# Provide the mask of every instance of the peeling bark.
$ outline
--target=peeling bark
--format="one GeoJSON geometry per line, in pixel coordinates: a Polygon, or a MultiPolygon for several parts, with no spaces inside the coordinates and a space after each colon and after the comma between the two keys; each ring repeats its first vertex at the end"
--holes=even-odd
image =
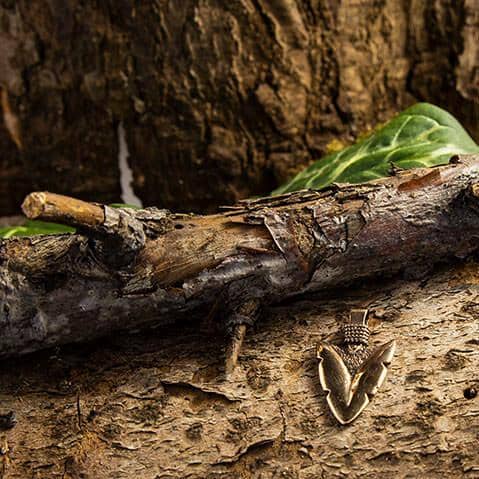
{"type": "Polygon", "coordinates": [[[0,1],[0,83],[8,97],[8,117],[18,123],[22,150],[17,149],[18,139],[7,126],[5,108],[0,123],[0,214],[12,214],[29,191],[46,190],[101,202],[120,200],[117,124],[123,121],[137,195],[147,204],[182,211],[208,211],[219,205],[266,193],[326,151],[328,142],[339,138],[346,142],[419,99],[433,102],[453,112],[478,140],[477,23],[479,8],[475,0],[360,0],[252,0],[167,2],[48,0],[0,1]]]}
{"type": "Polygon", "coordinates": [[[251,321],[259,306],[265,306],[305,292],[327,290],[376,276],[392,275],[402,270],[413,277],[438,262],[468,255],[476,250],[479,233],[478,196],[479,158],[472,155],[455,159],[450,165],[432,169],[402,171],[392,177],[358,185],[336,185],[324,191],[308,191],[247,201],[220,214],[208,216],[180,215],[157,209],[135,210],[104,207],[45,193],[33,193],[23,204],[28,216],[60,221],[79,227],[82,234],[4,240],[0,249],[0,321],[3,325],[0,341],[0,356],[10,356],[64,343],[94,338],[118,330],[163,324],[183,318],[207,316],[208,311],[215,311],[223,328],[251,321]]]}

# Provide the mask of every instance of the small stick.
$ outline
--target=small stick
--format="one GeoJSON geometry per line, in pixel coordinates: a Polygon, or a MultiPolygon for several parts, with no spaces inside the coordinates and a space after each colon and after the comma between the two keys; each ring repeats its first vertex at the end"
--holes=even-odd
{"type": "Polygon", "coordinates": [[[35,192],[28,195],[25,199],[22,205],[22,210],[29,219],[38,219],[56,222],[76,227],[97,227],[103,224],[105,220],[104,210],[102,206],[57,194],[46,192],[35,192]]]}
{"type": "Polygon", "coordinates": [[[231,338],[226,350],[225,371],[227,375],[231,374],[234,370],[237,364],[239,355],[245,336],[247,327],[246,324],[239,324],[234,327],[231,338]]]}
{"type": "Polygon", "coordinates": [[[22,208],[26,216],[30,219],[38,219],[56,222],[76,227],[91,234],[106,243],[105,254],[111,259],[107,262],[129,263],[144,246],[146,238],[142,222],[136,219],[135,215],[123,209],[115,209],[111,207],[87,202],[57,194],[46,192],[35,192],[28,195],[22,204],[22,208]]]}

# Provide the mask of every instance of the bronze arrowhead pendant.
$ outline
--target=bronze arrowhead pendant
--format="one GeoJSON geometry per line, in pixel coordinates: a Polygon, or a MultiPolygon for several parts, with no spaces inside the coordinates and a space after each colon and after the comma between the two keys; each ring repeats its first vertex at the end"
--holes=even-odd
{"type": "Polygon", "coordinates": [[[327,402],[335,418],[343,425],[354,421],[366,407],[384,381],[387,373],[387,367],[392,359],[396,345],[394,340],[387,343],[371,351],[368,346],[370,332],[367,324],[368,318],[368,310],[358,309],[351,311],[350,321],[344,324],[343,329],[344,339],[341,345],[337,346],[324,342],[318,346],[317,355],[319,362],[319,375],[321,386],[327,393],[327,402]]]}

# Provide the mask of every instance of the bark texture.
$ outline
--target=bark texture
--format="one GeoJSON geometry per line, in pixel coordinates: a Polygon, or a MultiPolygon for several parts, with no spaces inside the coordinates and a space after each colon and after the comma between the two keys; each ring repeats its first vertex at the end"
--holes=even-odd
{"type": "Polygon", "coordinates": [[[479,477],[477,434],[479,427],[479,398],[471,392],[479,388],[478,294],[477,263],[453,267],[422,280],[374,284],[268,309],[265,317],[246,338],[242,357],[233,375],[226,381],[221,372],[220,338],[199,332],[198,327],[170,327],[139,335],[119,335],[81,347],[66,347],[0,364],[0,411],[15,410],[18,422],[14,428],[1,433],[4,478],[69,478],[215,479],[286,478],[298,479],[339,478],[479,477]],[[343,428],[330,416],[318,379],[314,345],[320,340],[334,340],[351,307],[370,306],[373,312],[373,343],[382,343],[395,338],[399,344],[385,383],[359,419],[343,428]]]}
{"type": "Polygon", "coordinates": [[[25,200],[24,209],[29,216],[58,220],[80,227],[84,234],[4,240],[0,245],[0,322],[3,326],[0,338],[0,356],[16,355],[68,342],[86,340],[123,329],[133,329],[147,325],[158,325],[194,315],[200,317],[215,311],[223,328],[251,321],[258,305],[265,306],[305,292],[327,290],[367,278],[404,271],[411,276],[422,273],[439,261],[465,256],[477,250],[479,233],[479,157],[471,155],[458,158],[452,164],[442,167],[403,171],[392,177],[358,185],[335,186],[323,191],[307,191],[248,201],[220,215],[200,216],[172,214],[164,210],[117,210],[45,193],[34,193],[25,200]]]}
{"type": "Polygon", "coordinates": [[[417,100],[431,101],[453,112],[478,140],[478,61],[477,45],[479,6],[476,0],[233,0],[226,2],[213,0],[155,1],[1,0],[0,5],[0,85],[2,89],[3,123],[0,127],[0,214],[12,214],[28,191],[43,189],[104,202],[118,201],[120,193],[118,162],[118,123],[123,120],[135,181],[135,190],[145,204],[186,211],[203,211],[250,196],[267,192],[323,153],[331,139],[349,140],[417,100]]]}

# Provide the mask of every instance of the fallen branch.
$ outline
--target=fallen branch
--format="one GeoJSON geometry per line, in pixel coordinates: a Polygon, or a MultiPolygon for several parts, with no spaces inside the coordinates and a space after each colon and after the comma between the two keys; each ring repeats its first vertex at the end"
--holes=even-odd
{"type": "MultiPolygon", "coordinates": [[[[244,333],[244,325],[253,320],[259,307],[300,293],[342,286],[364,278],[393,274],[403,270],[413,271],[452,257],[463,257],[476,250],[479,233],[479,211],[477,207],[479,176],[479,156],[459,157],[449,165],[432,169],[402,171],[389,178],[359,185],[335,186],[323,191],[305,191],[275,197],[244,201],[220,214],[206,216],[180,215],[153,208],[144,210],[112,209],[46,193],[34,193],[25,199],[24,210],[27,216],[76,226],[79,234],[8,239],[0,243],[0,356],[18,355],[57,344],[90,339],[118,330],[163,324],[181,318],[203,317],[213,310],[225,326],[233,328],[240,344],[244,333]]],[[[230,352],[237,357],[238,347],[233,345],[230,352]]]]}

